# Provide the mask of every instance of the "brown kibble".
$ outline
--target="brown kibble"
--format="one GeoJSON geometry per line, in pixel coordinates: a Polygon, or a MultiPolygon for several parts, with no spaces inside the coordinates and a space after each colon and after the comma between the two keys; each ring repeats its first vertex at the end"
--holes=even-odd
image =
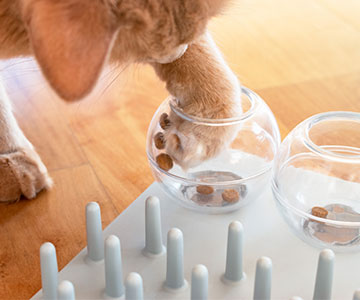
{"type": "Polygon", "coordinates": [[[159,122],[160,126],[163,130],[167,129],[170,125],[170,120],[168,119],[168,115],[167,113],[163,113],[160,117],[159,122]]]}
{"type": "Polygon", "coordinates": [[[223,200],[230,203],[234,203],[238,201],[239,199],[239,192],[234,189],[226,189],[222,194],[222,196],[223,200]]]}
{"type": "Polygon", "coordinates": [[[208,195],[212,194],[214,192],[214,188],[210,186],[204,185],[200,185],[196,187],[196,190],[199,194],[208,195]]]}
{"type": "Polygon", "coordinates": [[[326,218],[328,214],[328,212],[325,208],[321,207],[313,207],[311,212],[314,216],[322,218],[326,218]]]}
{"type": "Polygon", "coordinates": [[[170,170],[173,166],[173,161],[171,157],[167,154],[163,153],[156,157],[156,161],[159,167],[164,170],[166,171],[170,170]]]}
{"type": "Polygon", "coordinates": [[[164,136],[162,132],[158,132],[154,137],[154,142],[157,149],[164,149],[165,147],[165,143],[164,136]]]}

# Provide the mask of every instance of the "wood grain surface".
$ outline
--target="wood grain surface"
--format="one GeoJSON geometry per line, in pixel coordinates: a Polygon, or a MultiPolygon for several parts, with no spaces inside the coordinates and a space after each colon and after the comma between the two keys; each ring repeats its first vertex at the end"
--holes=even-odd
{"type": "MultiPolygon", "coordinates": [[[[2,61],[0,68],[13,103],[16,116],[25,133],[37,149],[56,184],[51,191],[41,193],[35,200],[0,206],[0,299],[28,299],[41,287],[39,256],[39,247],[43,242],[50,241],[56,246],[60,270],[86,245],[84,211],[86,202],[97,201],[101,207],[104,228],[152,183],[153,179],[147,163],[145,151],[145,140],[147,128],[153,114],[167,94],[163,83],[158,80],[150,67],[138,65],[120,69],[107,68],[93,94],[79,103],[67,104],[58,99],[49,88],[40,73],[35,62],[30,59],[2,61]]],[[[316,0],[312,1],[292,0],[244,0],[234,1],[234,6],[226,13],[211,22],[210,29],[228,62],[243,84],[259,93],[272,109],[277,119],[283,137],[298,123],[316,113],[332,110],[360,111],[360,2],[355,0],[316,0]]]]}

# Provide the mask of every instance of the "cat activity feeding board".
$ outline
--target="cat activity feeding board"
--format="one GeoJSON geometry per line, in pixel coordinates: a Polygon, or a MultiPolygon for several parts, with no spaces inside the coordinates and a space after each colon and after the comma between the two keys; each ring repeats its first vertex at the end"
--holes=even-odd
{"type": "Polygon", "coordinates": [[[267,185],[263,196],[237,212],[221,215],[200,214],[177,205],[160,187],[158,183],[154,183],[103,231],[101,229],[100,210],[96,203],[89,203],[86,210],[87,235],[88,245],[64,269],[57,273],[55,249],[49,242],[41,247],[41,260],[43,291],[39,291],[32,299],[41,299],[44,295],[54,299],[58,290],[60,299],[72,299],[74,293],[77,299],[107,299],[111,298],[144,299],[269,299],[290,299],[295,295],[305,299],[352,299],[359,299],[359,292],[355,292],[359,286],[360,254],[344,253],[335,254],[330,250],[324,250],[319,253],[319,249],[308,246],[291,233],[279,215],[267,185]]]}
{"type": "MultiPolygon", "coordinates": [[[[101,227],[100,209],[96,203],[89,203],[86,209],[86,230],[88,245],[58,274],[54,245],[46,243],[40,249],[43,290],[38,292],[32,299],[48,298],[71,299],[101,299],[115,298],[136,299],[299,299],[360,299],[360,253],[354,253],[360,249],[360,208],[358,204],[360,196],[360,138],[356,137],[360,130],[360,114],[340,112],[320,114],[302,122],[291,132],[278,149],[279,139],[278,128],[270,110],[257,95],[243,88],[250,102],[249,113],[235,121],[239,136],[234,140],[235,144],[219,153],[215,159],[208,160],[186,172],[173,161],[165,157],[163,134],[169,124],[166,120],[174,111],[168,99],[157,111],[149,128],[147,150],[150,165],[158,183],[154,183],[103,231],[101,227]],[[271,168],[273,172],[271,185],[273,194],[270,189],[271,168]]],[[[180,112],[178,116],[184,117],[193,126],[219,126],[211,122],[188,117],[180,112]]],[[[226,120],[226,127],[233,125],[226,120]]]]}

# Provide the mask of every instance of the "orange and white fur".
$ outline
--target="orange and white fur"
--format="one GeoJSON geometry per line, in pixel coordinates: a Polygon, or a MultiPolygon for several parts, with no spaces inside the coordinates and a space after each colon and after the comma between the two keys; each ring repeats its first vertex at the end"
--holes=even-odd
{"type": "MultiPolygon", "coordinates": [[[[177,98],[181,107],[185,113],[204,118],[226,118],[234,116],[239,109],[240,89],[238,81],[225,62],[206,28],[208,20],[220,12],[229,1],[226,0],[52,0],[0,0],[0,59],[22,56],[34,56],[48,82],[61,98],[67,101],[78,100],[90,93],[97,81],[104,65],[108,63],[148,63],[152,65],[161,80],[165,81],[168,91],[177,98]]],[[[52,182],[43,163],[34,148],[21,131],[11,111],[10,102],[0,80],[0,202],[15,201],[23,195],[28,198],[34,198],[39,191],[51,187],[52,182]]],[[[178,119],[174,114],[170,114],[171,125],[166,131],[166,151],[185,169],[217,154],[225,143],[229,142],[233,133],[225,129],[215,127],[208,129],[203,126],[195,127],[178,119]]]]}

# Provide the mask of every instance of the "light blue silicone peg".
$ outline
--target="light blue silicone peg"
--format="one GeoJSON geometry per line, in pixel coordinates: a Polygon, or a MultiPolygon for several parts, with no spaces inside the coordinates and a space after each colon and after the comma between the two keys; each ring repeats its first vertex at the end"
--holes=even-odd
{"type": "Polygon", "coordinates": [[[167,238],[167,266],[166,273],[165,290],[175,291],[174,292],[182,289],[185,287],[186,283],[184,279],[184,253],[183,236],[182,231],[176,228],[172,228],[168,233],[167,238]]]}
{"type": "Polygon", "coordinates": [[[194,267],[192,271],[191,284],[191,300],[207,300],[208,298],[208,272],[207,268],[203,265],[199,264],[194,267]]]}
{"type": "Polygon", "coordinates": [[[360,300],[360,289],[359,289],[355,291],[353,296],[353,300],[360,300]]]}
{"type": "Polygon", "coordinates": [[[161,219],[160,210],[160,203],[158,197],[151,196],[146,199],[145,214],[145,247],[142,253],[147,256],[154,257],[162,255],[165,253],[165,248],[162,241],[161,219]]]}
{"type": "Polygon", "coordinates": [[[313,299],[316,300],[330,300],[331,298],[332,286],[334,269],[335,255],[333,251],[329,249],[326,249],[320,252],[318,263],[314,292],[313,299]]]}
{"type": "Polygon", "coordinates": [[[107,296],[113,297],[117,298],[123,296],[124,292],[123,278],[122,271],[122,267],[121,248],[120,241],[118,237],[114,235],[110,235],[105,242],[105,292],[107,296]]]}
{"type": "Polygon", "coordinates": [[[57,288],[58,294],[58,300],[75,300],[75,292],[73,284],[69,281],[67,280],[63,280],[58,286],[58,290],[57,288]]]}
{"type": "Polygon", "coordinates": [[[40,248],[40,255],[41,275],[42,287],[43,299],[57,299],[58,274],[58,269],[56,253],[56,249],[52,243],[47,242],[43,244],[40,248]]]}
{"type": "Polygon", "coordinates": [[[100,261],[104,259],[104,249],[103,234],[102,229],[100,207],[96,202],[89,202],[86,207],[86,222],[87,244],[87,257],[90,261],[94,261],[96,262],[100,261]]]}
{"type": "Polygon", "coordinates": [[[128,300],[143,300],[143,282],[141,277],[138,273],[132,272],[127,277],[125,283],[125,299],[128,300]]]}
{"type": "Polygon", "coordinates": [[[238,283],[243,279],[245,275],[243,272],[243,227],[241,223],[237,221],[235,221],[229,224],[228,231],[227,249],[225,273],[223,278],[226,283],[238,283]]]}
{"type": "Polygon", "coordinates": [[[272,262],[270,258],[266,257],[262,257],[257,260],[256,269],[255,279],[254,294],[254,300],[270,300],[271,296],[271,290],[272,268],[272,262]]]}

